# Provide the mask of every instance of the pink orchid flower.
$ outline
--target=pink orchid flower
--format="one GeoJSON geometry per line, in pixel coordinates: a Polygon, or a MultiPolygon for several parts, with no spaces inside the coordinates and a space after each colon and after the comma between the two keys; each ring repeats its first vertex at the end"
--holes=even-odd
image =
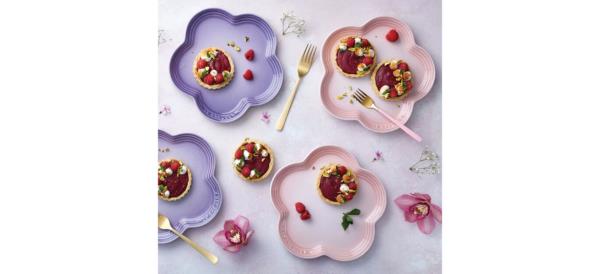
{"type": "Polygon", "coordinates": [[[249,229],[250,223],[248,219],[243,216],[239,215],[233,220],[227,220],[224,224],[224,230],[219,231],[213,238],[216,243],[224,249],[230,252],[238,252],[242,247],[247,245],[249,240],[252,235],[254,231],[249,229]]]}
{"type": "Polygon", "coordinates": [[[412,223],[417,222],[419,230],[425,234],[431,234],[436,225],[436,221],[442,224],[442,211],[440,207],[431,203],[431,198],[428,194],[414,193],[402,195],[395,199],[394,201],[398,207],[404,211],[405,220],[412,223]]]}

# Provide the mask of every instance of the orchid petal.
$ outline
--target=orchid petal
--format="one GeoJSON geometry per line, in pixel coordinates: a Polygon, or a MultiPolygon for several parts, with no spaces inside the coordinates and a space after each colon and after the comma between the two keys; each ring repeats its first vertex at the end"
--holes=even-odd
{"type": "Polygon", "coordinates": [[[251,237],[254,233],[254,230],[249,230],[246,235],[246,237],[244,241],[244,245],[246,245],[251,237]]]}
{"type": "Polygon", "coordinates": [[[403,194],[395,199],[394,201],[397,206],[404,211],[408,211],[411,206],[419,202],[419,200],[412,196],[407,194],[403,194]]]}
{"type": "Polygon", "coordinates": [[[406,211],[405,212],[405,220],[408,222],[413,223],[419,220],[418,216],[417,215],[412,213],[412,211],[408,210],[406,211]]]}
{"type": "Polygon", "coordinates": [[[430,202],[431,200],[431,199],[430,195],[426,194],[418,193],[412,193],[410,194],[418,200],[430,202]]]}
{"type": "Polygon", "coordinates": [[[246,217],[239,215],[235,218],[234,223],[240,228],[240,232],[243,234],[246,234],[250,224],[249,220],[246,217]]]}
{"type": "Polygon", "coordinates": [[[227,251],[235,253],[236,252],[240,251],[241,247],[241,245],[233,245],[223,248],[227,251]]]}
{"type": "Polygon", "coordinates": [[[235,226],[235,222],[232,220],[226,220],[226,222],[224,224],[224,230],[227,231],[228,231],[232,230],[235,226]]]}
{"type": "Polygon", "coordinates": [[[442,210],[439,206],[432,204],[430,205],[431,213],[431,214],[435,219],[437,221],[440,223],[442,223],[442,210]]]}
{"type": "Polygon", "coordinates": [[[225,235],[225,231],[221,230],[223,231],[219,231],[213,238],[213,239],[217,244],[223,248],[225,248],[231,245],[230,241],[228,240],[227,239],[225,235]]]}
{"type": "Polygon", "coordinates": [[[427,217],[417,222],[419,229],[425,234],[431,234],[434,229],[436,225],[434,218],[431,216],[427,216],[427,217]]]}

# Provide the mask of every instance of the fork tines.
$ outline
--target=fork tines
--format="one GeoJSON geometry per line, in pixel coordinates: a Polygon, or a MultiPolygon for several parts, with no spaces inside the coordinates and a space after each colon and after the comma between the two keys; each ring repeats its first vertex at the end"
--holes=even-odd
{"type": "Polygon", "coordinates": [[[368,96],[364,91],[359,88],[360,89],[357,89],[352,96],[355,99],[360,102],[364,101],[368,96]]]}
{"type": "Polygon", "coordinates": [[[311,64],[313,60],[314,56],[316,52],[316,47],[309,43],[308,43],[301,57],[301,62],[303,62],[307,64],[311,64]]]}

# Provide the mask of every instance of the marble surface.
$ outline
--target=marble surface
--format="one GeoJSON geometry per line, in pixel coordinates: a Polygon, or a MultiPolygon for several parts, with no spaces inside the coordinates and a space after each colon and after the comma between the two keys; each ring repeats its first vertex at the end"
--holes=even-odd
{"type": "Polygon", "coordinates": [[[423,235],[414,224],[404,222],[403,214],[393,203],[393,199],[402,194],[412,192],[428,193],[441,206],[441,175],[419,177],[407,169],[418,160],[424,147],[428,146],[436,152],[441,153],[441,90],[442,85],[441,24],[441,0],[320,1],[312,0],[299,1],[159,0],[159,104],[171,106],[171,115],[159,115],[159,128],[172,134],[191,133],[201,136],[208,141],[217,154],[217,176],[224,194],[223,206],[215,219],[204,227],[189,229],[185,234],[198,243],[214,252],[221,260],[215,267],[180,240],[159,246],[159,274],[190,273],[364,273],[367,269],[371,273],[441,273],[441,225],[430,235],[423,235]],[[376,236],[372,247],[363,257],[351,262],[338,262],[325,257],[309,260],[300,259],[290,254],[283,245],[277,233],[277,213],[271,202],[269,189],[272,176],[259,184],[245,184],[231,170],[230,155],[235,146],[245,137],[255,137],[267,142],[276,153],[275,169],[303,159],[314,148],[324,145],[336,144],[345,148],[356,156],[362,166],[378,174],[386,188],[388,199],[388,207],[376,227],[376,236]],[[400,131],[384,134],[377,134],[364,129],[357,121],[341,121],[328,114],[320,102],[319,89],[324,69],[320,56],[302,83],[283,132],[275,131],[275,124],[296,77],[296,62],[307,41],[320,46],[328,35],[337,28],[351,25],[358,26],[377,16],[392,16],[404,21],[412,27],[417,43],[430,53],[435,63],[437,72],[436,81],[430,93],[415,105],[415,109],[407,125],[423,137],[423,143],[416,143],[400,131]],[[221,7],[233,14],[252,13],[264,18],[278,34],[278,55],[285,71],[285,80],[279,95],[268,104],[250,109],[242,118],[230,124],[217,124],[204,117],[197,108],[192,98],[179,91],[171,81],[168,66],[172,53],[183,40],[186,26],[191,17],[201,10],[210,7],[221,7]],[[232,254],[223,250],[212,241],[213,235],[221,229],[225,220],[234,218],[238,213],[248,217],[255,232],[250,244],[239,253],[232,254]],[[283,11],[291,10],[306,20],[306,31],[300,38],[293,35],[282,36],[280,19],[283,11]],[[260,120],[263,112],[271,113],[271,122],[267,124],[260,120]],[[383,160],[372,162],[376,150],[383,151],[383,160]],[[323,129],[332,129],[336,130],[323,135],[323,129]],[[339,3],[345,3],[341,13],[339,3]]]}

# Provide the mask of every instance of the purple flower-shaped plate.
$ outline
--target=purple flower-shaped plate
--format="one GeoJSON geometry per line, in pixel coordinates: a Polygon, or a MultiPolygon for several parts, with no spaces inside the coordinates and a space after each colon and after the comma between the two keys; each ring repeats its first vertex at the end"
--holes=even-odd
{"type": "MultiPolygon", "coordinates": [[[[214,153],[206,141],[196,135],[190,134],[183,134],[172,136],[163,131],[159,130],[158,133],[159,141],[158,161],[168,158],[174,158],[183,161],[192,173],[192,184],[188,193],[182,198],[178,200],[170,202],[164,201],[158,198],[158,212],[168,217],[171,223],[176,230],[183,233],[187,228],[198,227],[205,225],[215,217],[221,207],[222,201],[222,196],[220,187],[214,175],[216,162],[214,153]]],[[[169,231],[158,229],[158,242],[161,244],[170,242],[176,239],[176,235],[169,231]]]]}
{"type": "Polygon", "coordinates": [[[223,123],[231,122],[242,116],[249,107],[265,104],[274,98],[280,90],[283,80],[283,69],[276,55],[277,38],[269,25],[261,18],[252,14],[245,14],[234,16],[222,9],[207,9],[200,12],[193,17],[188,25],[184,42],[173,54],[170,65],[170,74],[175,85],[183,92],[194,97],[200,111],[211,120],[223,123]],[[216,90],[209,90],[202,87],[196,82],[193,73],[193,63],[200,50],[209,47],[217,47],[229,54],[233,60],[234,66],[234,76],[231,82],[223,88],[216,90]],[[253,61],[246,60],[243,53],[252,48],[256,54],[253,61]],[[245,80],[242,75],[246,69],[253,70],[254,80],[245,80]],[[238,52],[227,45],[231,40],[242,49],[238,52]],[[245,41],[246,35],[250,40],[245,41]]]}

